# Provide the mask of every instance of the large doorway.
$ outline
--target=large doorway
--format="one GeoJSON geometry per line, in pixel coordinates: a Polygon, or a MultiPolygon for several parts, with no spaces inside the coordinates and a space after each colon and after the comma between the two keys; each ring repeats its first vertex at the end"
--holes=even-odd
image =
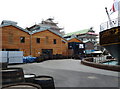
{"type": "Polygon", "coordinates": [[[42,49],[42,55],[46,56],[47,59],[52,59],[53,51],[53,49],[42,49]]]}

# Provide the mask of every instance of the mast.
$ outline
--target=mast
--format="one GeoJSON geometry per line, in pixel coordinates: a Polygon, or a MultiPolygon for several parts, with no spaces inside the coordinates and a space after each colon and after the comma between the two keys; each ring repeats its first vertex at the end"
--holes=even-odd
{"type": "Polygon", "coordinates": [[[114,25],[112,24],[110,16],[108,12],[107,7],[105,7],[108,18],[110,26],[111,27],[114,25]]]}

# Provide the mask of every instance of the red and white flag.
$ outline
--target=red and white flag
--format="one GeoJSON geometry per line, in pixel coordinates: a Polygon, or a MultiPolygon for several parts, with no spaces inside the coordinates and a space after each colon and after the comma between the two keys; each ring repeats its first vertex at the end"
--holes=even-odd
{"type": "Polygon", "coordinates": [[[118,11],[118,10],[120,7],[119,3],[120,5],[120,0],[114,0],[114,2],[111,9],[110,10],[110,14],[112,14],[114,12],[118,11]]]}

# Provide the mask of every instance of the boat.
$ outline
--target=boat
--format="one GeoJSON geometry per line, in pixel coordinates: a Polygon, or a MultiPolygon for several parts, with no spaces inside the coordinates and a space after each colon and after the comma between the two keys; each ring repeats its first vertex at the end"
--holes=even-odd
{"type": "Polygon", "coordinates": [[[119,17],[115,19],[113,19],[111,20],[112,24],[113,25],[110,25],[110,21],[104,22],[106,23],[102,23],[100,26],[100,34],[99,32],[100,36],[100,45],[106,49],[118,62],[118,65],[120,65],[120,17],[119,17]]]}

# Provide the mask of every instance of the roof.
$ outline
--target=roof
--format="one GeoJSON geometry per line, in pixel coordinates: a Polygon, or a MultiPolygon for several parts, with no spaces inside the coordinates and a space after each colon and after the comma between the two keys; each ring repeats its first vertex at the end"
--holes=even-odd
{"type": "Polygon", "coordinates": [[[34,29],[34,31],[29,31],[18,26],[17,27],[17,22],[7,20],[3,20],[0,26],[1,27],[9,26],[13,26],[25,32],[27,32],[27,33],[32,35],[33,34],[38,33],[36,32],[41,32],[47,30],[48,30],[53,33],[59,36],[65,40],[67,39],[63,38],[61,34],[57,32],[52,30],[53,29],[49,29],[51,28],[46,26],[44,27],[34,28],[34,27],[30,29],[34,29]]]}
{"type": "Polygon", "coordinates": [[[15,27],[25,32],[29,33],[29,31],[27,31],[27,30],[22,28],[22,27],[17,26],[17,22],[10,21],[4,20],[3,20],[0,26],[0,27],[11,26],[15,27]]]}
{"type": "Polygon", "coordinates": [[[66,38],[66,40],[68,40],[75,39],[73,38],[80,40],[75,36],[71,36],[71,38],[66,38]]]}
{"type": "Polygon", "coordinates": [[[39,26],[42,27],[50,27],[52,29],[53,28],[61,30],[64,28],[60,28],[56,25],[55,27],[54,25],[46,24],[39,23],[39,26]]]}
{"type": "Polygon", "coordinates": [[[54,32],[51,28],[50,30],[50,27],[40,27],[40,28],[31,32],[30,33],[30,34],[34,34],[40,32],[47,30],[59,36],[65,40],[67,39],[63,38],[63,36],[59,33],[55,31],[54,32]]]}
{"type": "Polygon", "coordinates": [[[65,34],[64,37],[73,35],[74,33],[76,35],[88,33],[89,32],[93,33],[95,32],[91,29],[83,29],[85,30],[80,30],[78,31],[65,34]]]}
{"type": "Polygon", "coordinates": [[[65,40],[69,41],[73,39],[77,39],[78,40],[82,43],[84,43],[76,37],[70,37],[72,38],[68,38],[65,40]]]}

